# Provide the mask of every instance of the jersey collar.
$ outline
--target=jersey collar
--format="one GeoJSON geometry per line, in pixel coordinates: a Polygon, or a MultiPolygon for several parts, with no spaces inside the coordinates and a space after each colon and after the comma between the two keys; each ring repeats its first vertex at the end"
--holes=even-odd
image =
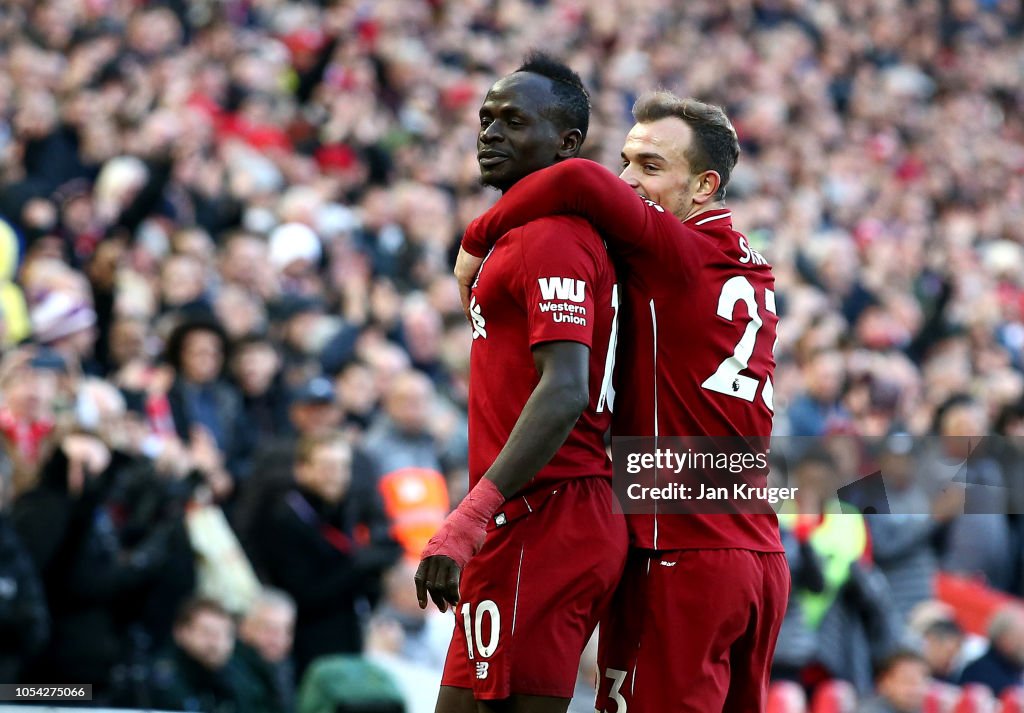
{"type": "Polygon", "coordinates": [[[731,209],[725,208],[720,208],[703,212],[693,216],[684,221],[684,224],[691,227],[704,229],[719,228],[732,228],[732,222],[731,218],[732,214],[731,209]]]}

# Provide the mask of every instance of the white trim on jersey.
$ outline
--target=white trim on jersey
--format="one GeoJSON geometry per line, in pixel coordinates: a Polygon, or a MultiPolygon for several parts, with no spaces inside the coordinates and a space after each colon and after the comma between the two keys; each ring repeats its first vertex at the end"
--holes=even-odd
{"type": "MultiPolygon", "coordinates": [[[[657,322],[655,304],[655,300],[652,298],[649,303],[652,320],[653,346],[653,380],[654,387],[653,391],[654,415],[654,442],[655,451],[658,447],[657,439],[659,435],[658,412],[658,395],[657,391],[658,371],[657,348],[657,322]]],[[[654,548],[657,549],[658,527],[657,500],[655,500],[654,525],[654,530],[653,534],[654,542],[654,548]]],[[[657,469],[655,469],[655,487],[657,487],[657,469]]]]}
{"type": "Polygon", "coordinates": [[[731,217],[732,213],[728,212],[723,214],[722,214],[705,218],[696,222],[694,225],[696,226],[700,226],[710,222],[725,218],[731,217]]]}
{"type": "Polygon", "coordinates": [[[612,300],[613,314],[607,354],[605,360],[605,367],[601,389],[596,409],[596,413],[604,413],[606,406],[609,413],[614,411],[615,390],[613,384],[613,376],[617,344],[619,305],[619,295],[617,283],[612,288],[612,300]]]}

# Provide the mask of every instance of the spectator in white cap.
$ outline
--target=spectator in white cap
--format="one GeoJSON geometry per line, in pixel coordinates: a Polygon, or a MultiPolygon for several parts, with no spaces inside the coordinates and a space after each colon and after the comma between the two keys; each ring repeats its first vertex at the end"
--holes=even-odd
{"type": "Polygon", "coordinates": [[[277,227],[271,232],[269,242],[269,260],[280,277],[282,292],[313,295],[322,292],[322,285],[318,275],[318,269],[323,253],[321,241],[314,231],[305,224],[297,223],[286,223],[277,227]]]}
{"type": "Polygon", "coordinates": [[[56,349],[70,364],[79,364],[85,372],[98,373],[98,367],[91,362],[97,337],[96,323],[97,319],[96,312],[88,302],[75,295],[63,292],[54,292],[45,296],[30,312],[34,339],[37,343],[56,349]]]}

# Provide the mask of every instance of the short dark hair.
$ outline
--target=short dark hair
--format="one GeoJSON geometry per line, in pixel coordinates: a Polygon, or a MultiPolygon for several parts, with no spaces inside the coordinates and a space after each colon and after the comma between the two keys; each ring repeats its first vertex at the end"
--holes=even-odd
{"type": "Polygon", "coordinates": [[[323,447],[328,447],[337,444],[342,444],[351,450],[351,444],[341,431],[332,430],[322,434],[301,436],[297,444],[295,454],[295,463],[305,465],[310,464],[316,451],[323,447]]]}
{"type": "Polygon", "coordinates": [[[899,665],[906,662],[912,662],[921,664],[927,666],[927,663],[920,652],[912,648],[900,647],[883,658],[875,667],[875,679],[877,681],[890,673],[899,665]]]}
{"type": "Polygon", "coordinates": [[[229,349],[229,340],[225,331],[215,316],[205,311],[201,311],[187,317],[173,329],[167,340],[164,350],[164,359],[176,372],[180,372],[182,368],[182,354],[184,345],[189,335],[195,332],[206,332],[214,334],[219,340],[223,357],[226,363],[229,349]]]}
{"type": "Polygon", "coordinates": [[[669,91],[660,90],[643,93],[635,102],[632,112],[635,120],[640,123],[649,123],[665,118],[675,117],[683,121],[693,130],[694,138],[686,157],[695,173],[711,170],[716,171],[722,179],[715,199],[722,200],[733,169],[738,161],[740,150],[737,133],[722,107],[704,103],[692,98],[682,98],[669,91]]]}
{"type": "Polygon", "coordinates": [[[799,457],[795,465],[796,469],[809,465],[818,465],[830,470],[835,470],[835,461],[832,455],[824,446],[818,445],[814,445],[799,457]]]}
{"type": "Polygon", "coordinates": [[[550,55],[540,51],[532,51],[524,59],[523,63],[518,67],[517,72],[526,72],[542,76],[550,80],[557,103],[552,119],[563,129],[579,129],[584,140],[588,130],[591,105],[589,95],[579,75],[567,65],[550,55]]]}
{"type": "Polygon", "coordinates": [[[185,600],[178,609],[174,621],[174,628],[189,626],[200,613],[210,613],[235,621],[230,612],[216,600],[203,596],[194,596],[185,600]]]}

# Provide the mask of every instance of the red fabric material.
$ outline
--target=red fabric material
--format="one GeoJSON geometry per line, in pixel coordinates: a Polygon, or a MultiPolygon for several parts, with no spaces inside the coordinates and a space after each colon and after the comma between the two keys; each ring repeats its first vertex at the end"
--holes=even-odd
{"type": "Polygon", "coordinates": [[[40,448],[43,440],[53,431],[54,425],[51,421],[46,420],[29,423],[17,420],[11,412],[5,408],[0,411],[0,431],[13,446],[21,458],[33,463],[38,460],[40,448]]]}
{"type": "Polygon", "coordinates": [[[589,372],[590,403],[556,454],[518,494],[527,494],[572,477],[611,477],[611,465],[605,449],[604,436],[612,420],[607,408],[599,411],[615,309],[613,305],[614,272],[599,235],[585,222],[576,218],[558,216],[538,220],[504,235],[483,263],[472,289],[471,308],[474,326],[470,363],[469,406],[469,472],[471,488],[486,473],[507,442],[526,404],[541,379],[530,348],[544,342],[573,341],[590,347],[589,372]]]}
{"type": "MultiPolygon", "coordinates": [[[[773,352],[778,319],[771,266],[749,246],[747,239],[732,227],[730,208],[715,208],[681,221],[662,207],[638,196],[626,183],[598,163],[572,158],[520,179],[493,207],[469,225],[461,245],[468,253],[481,257],[492,244],[495,248],[480,274],[484,275],[508,232],[543,216],[568,214],[586,219],[601,233],[624,281],[615,378],[622,387],[614,405],[613,437],[719,437],[758,438],[771,435],[773,414],[769,386],[775,367],[773,352]],[[728,360],[742,347],[750,356],[745,368],[728,383],[728,360]]],[[[775,514],[707,515],[629,515],[629,523],[635,546],[653,549],[683,549],[741,548],[769,552],[783,552],[775,514]]],[[[752,487],[764,487],[767,473],[756,473],[747,480],[752,487]]]]}
{"type": "Polygon", "coordinates": [[[506,500],[491,480],[482,478],[455,510],[450,514],[436,534],[429,540],[422,554],[422,558],[439,555],[448,556],[463,570],[471,558],[480,551],[486,538],[486,529],[491,518],[506,500]]]}
{"type": "Polygon", "coordinates": [[[569,698],[573,694],[580,656],[594,628],[606,610],[623,569],[628,545],[624,517],[612,515],[614,497],[609,483],[603,478],[572,479],[556,485],[557,491],[526,515],[490,531],[482,551],[468,563],[460,583],[461,600],[455,611],[454,630],[442,678],[442,685],[472,690],[477,700],[501,700],[513,694],[569,698]]]}
{"type": "Polygon", "coordinates": [[[633,549],[607,618],[602,621],[598,661],[602,675],[596,706],[599,711],[627,710],[631,713],[658,713],[680,709],[679,701],[688,701],[687,711],[762,711],[766,708],[771,661],[789,597],[790,575],[784,553],[762,553],[738,549],[692,550],[652,552],[633,549]]]}

